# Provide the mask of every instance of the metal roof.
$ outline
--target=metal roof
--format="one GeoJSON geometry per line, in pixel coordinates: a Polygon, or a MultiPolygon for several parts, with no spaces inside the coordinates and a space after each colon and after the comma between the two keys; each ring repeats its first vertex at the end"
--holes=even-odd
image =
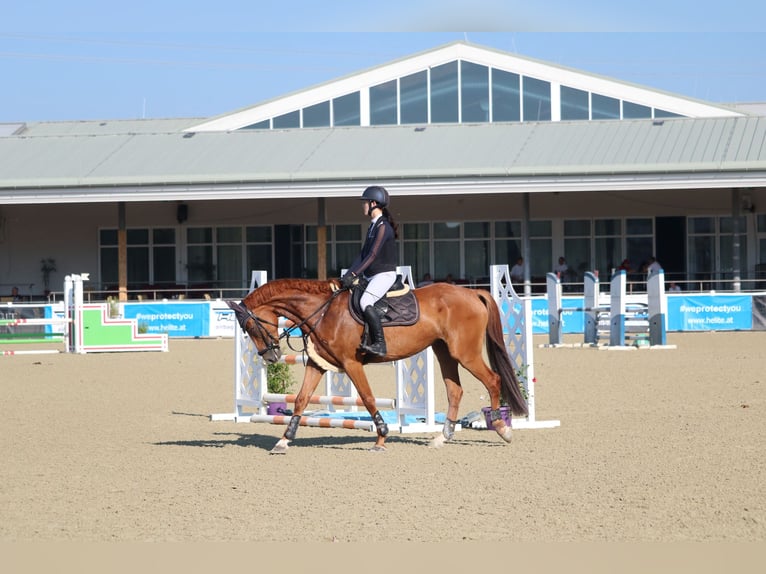
{"type": "Polygon", "coordinates": [[[375,181],[390,185],[399,192],[417,195],[482,192],[563,191],[613,189],[714,188],[766,185],[766,117],[743,116],[727,118],[558,122],[491,124],[458,124],[219,132],[182,132],[194,120],[123,122],[63,122],[57,131],[53,124],[30,125],[19,134],[0,137],[0,204],[253,198],[310,197],[344,197],[357,195],[359,186],[375,181]]]}

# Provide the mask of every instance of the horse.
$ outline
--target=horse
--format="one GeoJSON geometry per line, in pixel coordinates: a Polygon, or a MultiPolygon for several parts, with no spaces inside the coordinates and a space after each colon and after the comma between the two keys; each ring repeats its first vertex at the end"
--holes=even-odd
{"type": "Polygon", "coordinates": [[[387,343],[387,355],[383,357],[365,354],[359,348],[363,327],[349,312],[349,289],[342,288],[338,279],[278,279],[266,283],[250,292],[240,303],[228,301],[241,327],[249,336],[266,364],[277,362],[281,355],[280,340],[288,335],[287,330],[279,334],[278,319],[283,316],[301,330],[304,342],[313,352],[309,354],[301,387],[297,395],[292,416],[284,434],[270,452],[284,455],[295,436],[303,413],[323,374],[331,367],[344,371],[353,383],[361,400],[375,423],[377,438],[370,450],[384,452],[388,428],[375,403],[375,399],[364,370],[364,364],[394,361],[412,356],[431,346],[440,366],[448,400],[448,408],[442,432],[431,441],[431,446],[439,448],[453,438],[463,391],[459,376],[458,364],[483,383],[489,393],[492,427],[506,443],[511,442],[511,427],[504,422],[500,413],[501,398],[509,405],[513,414],[523,416],[529,412],[505,346],[499,309],[489,292],[443,283],[436,283],[412,290],[419,307],[419,320],[408,326],[384,326],[387,343]],[[491,367],[487,364],[481,352],[485,348],[491,367]]]}

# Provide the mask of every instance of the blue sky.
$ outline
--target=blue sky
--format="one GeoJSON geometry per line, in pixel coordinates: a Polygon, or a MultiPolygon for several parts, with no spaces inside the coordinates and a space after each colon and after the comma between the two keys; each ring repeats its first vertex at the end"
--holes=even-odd
{"type": "Polygon", "coordinates": [[[453,41],[462,40],[696,98],[724,103],[766,101],[766,32],[766,2],[652,1],[630,4],[591,0],[586,8],[569,1],[520,2],[515,0],[475,0],[469,3],[452,0],[390,0],[381,6],[357,0],[297,1],[245,0],[211,2],[166,0],[124,2],[28,0],[0,8],[0,122],[187,117],[206,117],[218,115],[453,41]]]}

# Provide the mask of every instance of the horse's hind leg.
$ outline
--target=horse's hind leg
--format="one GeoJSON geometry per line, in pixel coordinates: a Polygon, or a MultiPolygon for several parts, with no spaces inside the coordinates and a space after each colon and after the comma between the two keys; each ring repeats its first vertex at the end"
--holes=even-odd
{"type": "Polygon", "coordinates": [[[297,395],[292,416],[285,432],[283,436],[272,449],[269,453],[276,454],[285,454],[288,448],[289,442],[295,438],[302,414],[308,404],[309,399],[316,389],[324,371],[319,368],[310,360],[306,366],[302,385],[297,395]]]}
{"type": "Polygon", "coordinates": [[[491,420],[493,428],[504,441],[511,442],[512,431],[511,427],[506,425],[500,414],[501,381],[499,375],[490,369],[480,354],[470,359],[465,359],[461,361],[461,365],[465,368],[475,377],[482,382],[488,391],[490,396],[491,420]]]}
{"type": "Polygon", "coordinates": [[[432,346],[434,353],[437,358],[445,385],[448,402],[448,407],[445,424],[442,433],[436,436],[431,442],[431,446],[435,448],[440,448],[448,441],[452,439],[462,397],[463,391],[459,378],[458,363],[450,354],[445,344],[441,341],[437,341],[432,346]]]}

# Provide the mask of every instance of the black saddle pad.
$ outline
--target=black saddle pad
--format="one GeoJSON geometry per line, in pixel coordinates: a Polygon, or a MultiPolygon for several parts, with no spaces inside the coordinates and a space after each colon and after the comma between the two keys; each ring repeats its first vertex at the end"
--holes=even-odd
{"type": "MultiPolygon", "coordinates": [[[[412,290],[402,282],[400,275],[385,296],[375,303],[376,307],[384,313],[381,321],[383,326],[407,326],[416,323],[419,317],[419,306],[416,298],[412,290]]],[[[361,324],[365,324],[359,302],[366,284],[359,282],[352,290],[349,299],[349,311],[356,321],[361,324]]]]}

